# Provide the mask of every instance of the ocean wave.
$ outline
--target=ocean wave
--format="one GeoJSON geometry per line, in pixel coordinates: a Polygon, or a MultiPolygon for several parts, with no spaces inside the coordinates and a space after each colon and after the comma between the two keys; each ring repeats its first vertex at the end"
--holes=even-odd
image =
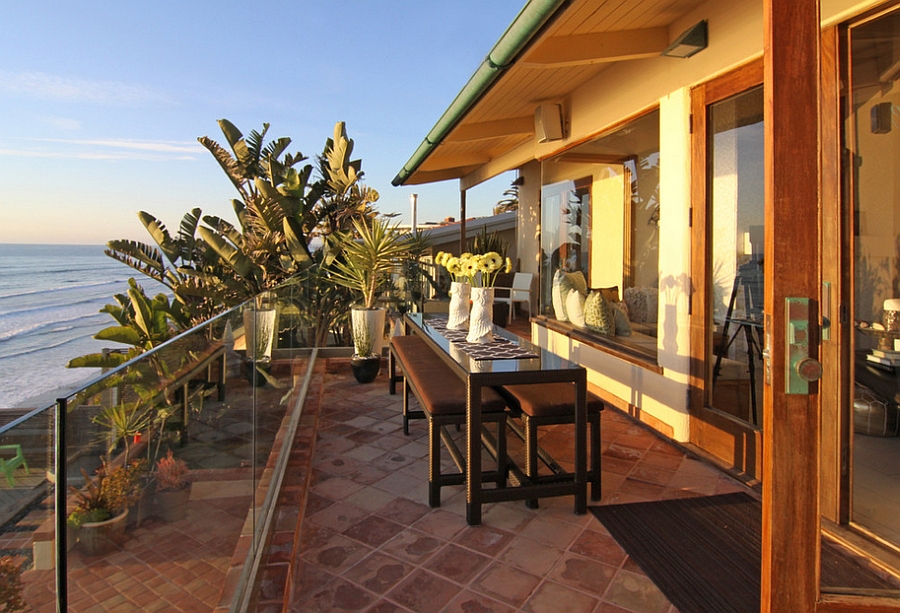
{"type": "MultiPolygon", "coordinates": [[[[29,347],[0,356],[0,363],[4,360],[15,358],[19,358],[36,354],[42,352],[47,352],[87,340],[93,340],[89,334],[88,336],[81,336],[73,337],[53,343],[44,343],[38,346],[29,347]]],[[[110,343],[114,346],[118,346],[118,343],[110,343]]]]}
{"type": "Polygon", "coordinates": [[[92,329],[91,335],[107,325],[114,325],[115,321],[107,315],[98,312],[88,313],[79,312],[63,318],[58,316],[53,319],[36,320],[19,322],[8,330],[0,332],[0,345],[22,339],[26,337],[39,337],[44,335],[66,330],[86,328],[92,329]]]}
{"type": "Polygon", "coordinates": [[[58,295],[64,293],[95,288],[99,289],[108,287],[114,285],[119,285],[127,283],[127,277],[105,281],[82,283],[73,286],[72,281],[68,281],[65,285],[58,285],[51,287],[21,291],[16,291],[4,294],[0,292],[0,304],[7,300],[16,300],[25,297],[36,297],[49,294],[58,295]]]}

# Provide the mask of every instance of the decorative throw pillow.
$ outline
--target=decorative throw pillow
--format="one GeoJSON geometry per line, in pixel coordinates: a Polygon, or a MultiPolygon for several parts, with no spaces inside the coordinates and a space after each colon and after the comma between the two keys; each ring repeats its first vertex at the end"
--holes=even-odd
{"type": "Polygon", "coordinates": [[[565,272],[560,282],[564,301],[566,298],[566,293],[572,290],[576,290],[586,297],[588,294],[588,290],[585,278],[581,271],[565,272]]]}
{"type": "Polygon", "coordinates": [[[589,329],[605,335],[615,335],[615,318],[608,300],[598,291],[592,291],[588,296],[585,302],[584,311],[585,327],[589,329]]]}
{"type": "Polygon", "coordinates": [[[584,311],[585,297],[581,292],[572,290],[568,292],[565,303],[566,313],[570,321],[577,326],[584,327],[585,323],[584,311]]]}
{"type": "Polygon", "coordinates": [[[628,311],[631,321],[638,323],[642,323],[646,321],[647,313],[647,303],[645,295],[641,288],[633,287],[624,289],[624,300],[627,305],[628,311]]]}
{"type": "Polygon", "coordinates": [[[564,274],[560,271],[557,271],[554,275],[552,285],[551,295],[554,312],[557,320],[562,321],[567,321],[568,319],[565,308],[565,305],[562,297],[561,282],[564,274]]]}
{"type": "Polygon", "coordinates": [[[596,291],[598,291],[611,303],[617,303],[620,299],[619,294],[619,290],[618,286],[610,286],[612,287],[596,288],[596,291]]]}
{"type": "Polygon", "coordinates": [[[611,305],[615,321],[615,334],[618,336],[629,336],[632,334],[632,330],[626,309],[625,303],[621,302],[613,302],[611,305]]]}

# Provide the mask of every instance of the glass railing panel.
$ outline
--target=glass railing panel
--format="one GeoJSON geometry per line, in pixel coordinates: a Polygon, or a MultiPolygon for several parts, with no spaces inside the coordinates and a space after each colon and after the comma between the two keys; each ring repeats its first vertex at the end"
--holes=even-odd
{"type": "MultiPolygon", "coordinates": [[[[52,469],[54,442],[53,430],[55,406],[34,409],[13,409],[0,412],[0,560],[0,580],[5,585],[12,585],[10,574],[17,575],[21,579],[24,573],[36,574],[35,568],[52,568],[54,557],[54,527],[52,469]]],[[[52,570],[43,573],[53,580],[52,570]]]]}
{"type": "Polygon", "coordinates": [[[143,354],[138,358],[101,374],[47,408],[0,416],[0,556],[8,555],[21,570],[25,601],[32,611],[105,610],[113,606],[144,608],[149,597],[165,600],[166,611],[210,610],[229,601],[225,577],[234,560],[241,562],[265,547],[264,502],[274,500],[270,487],[282,440],[278,436],[297,406],[312,343],[318,338],[336,339],[334,332],[315,334],[320,315],[309,310],[314,290],[292,284],[233,309],[143,354]],[[152,576],[167,582],[166,594],[154,593],[143,584],[152,576]],[[106,515],[95,509],[108,507],[106,515]]]}

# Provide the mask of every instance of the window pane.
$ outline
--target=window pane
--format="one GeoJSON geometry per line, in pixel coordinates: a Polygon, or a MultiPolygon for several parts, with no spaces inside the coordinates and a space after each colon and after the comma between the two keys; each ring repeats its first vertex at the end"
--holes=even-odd
{"type": "Polygon", "coordinates": [[[659,112],[654,111],[617,129],[545,162],[542,167],[542,230],[541,313],[602,334],[606,342],[613,342],[655,361],[657,343],[659,214],[659,112]],[[601,289],[619,326],[596,330],[591,321],[579,320],[580,309],[571,317],[561,295],[567,291],[574,275],[587,291],[601,289]],[[569,283],[556,288],[565,273],[569,283]]]}
{"type": "Polygon", "coordinates": [[[709,189],[711,241],[711,297],[714,338],[710,363],[714,363],[712,405],[752,424],[760,425],[762,394],[763,276],[764,208],[763,89],[758,87],[709,107],[709,189]]]}
{"type": "Polygon", "coordinates": [[[900,296],[900,185],[897,169],[900,164],[900,70],[900,13],[895,11],[850,29],[850,94],[848,105],[851,114],[847,142],[853,162],[849,169],[852,174],[853,236],[854,319],[858,326],[854,336],[854,385],[851,390],[853,425],[852,520],[896,545],[900,545],[900,515],[896,512],[900,501],[900,443],[895,437],[900,429],[898,410],[900,389],[900,319],[896,301],[900,296]]]}

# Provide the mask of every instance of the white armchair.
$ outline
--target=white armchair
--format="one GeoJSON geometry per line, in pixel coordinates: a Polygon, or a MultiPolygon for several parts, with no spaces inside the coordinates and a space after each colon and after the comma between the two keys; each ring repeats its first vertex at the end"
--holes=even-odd
{"type": "Polygon", "coordinates": [[[531,286],[533,278],[533,273],[528,273],[516,272],[513,279],[512,287],[495,287],[495,295],[494,300],[495,304],[509,304],[509,320],[515,319],[515,311],[514,307],[515,303],[525,303],[530,318],[531,312],[531,286]],[[496,290],[504,290],[508,292],[508,296],[497,296],[496,290]]]}

